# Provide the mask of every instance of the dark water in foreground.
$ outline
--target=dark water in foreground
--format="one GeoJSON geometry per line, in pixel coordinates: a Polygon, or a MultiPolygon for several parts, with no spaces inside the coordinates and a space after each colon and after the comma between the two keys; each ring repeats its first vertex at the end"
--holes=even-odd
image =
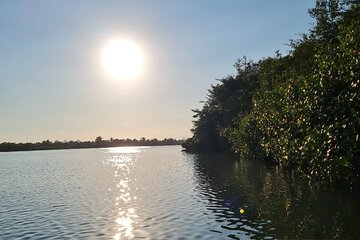
{"type": "Polygon", "coordinates": [[[97,149],[0,153],[0,239],[126,239],[130,238],[159,239],[276,239],[281,238],[360,239],[360,212],[359,199],[356,195],[344,194],[341,189],[327,190],[315,188],[284,174],[279,168],[265,166],[260,163],[240,161],[230,155],[188,155],[182,152],[179,146],[143,148],[136,147],[97,149]]]}

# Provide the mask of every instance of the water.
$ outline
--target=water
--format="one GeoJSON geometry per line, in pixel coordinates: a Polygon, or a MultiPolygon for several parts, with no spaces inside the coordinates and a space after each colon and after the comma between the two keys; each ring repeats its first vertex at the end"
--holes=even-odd
{"type": "Polygon", "coordinates": [[[181,146],[166,146],[162,147],[131,147],[99,149],[66,150],[0,153],[0,239],[129,239],[133,238],[154,239],[278,239],[288,238],[357,239],[360,234],[360,210],[359,198],[354,194],[347,194],[340,190],[327,190],[311,186],[293,176],[286,175],[278,168],[264,165],[258,162],[240,161],[233,156],[221,154],[203,155],[191,155],[181,152],[181,146]]]}

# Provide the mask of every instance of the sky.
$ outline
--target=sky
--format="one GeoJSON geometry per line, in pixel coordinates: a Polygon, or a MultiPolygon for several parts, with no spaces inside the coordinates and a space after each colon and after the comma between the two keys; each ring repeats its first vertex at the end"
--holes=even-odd
{"type": "Polygon", "coordinates": [[[200,101],[204,100],[208,89],[212,84],[216,84],[218,79],[235,74],[234,64],[236,60],[244,55],[253,60],[275,55],[276,50],[287,54],[289,39],[298,39],[300,33],[307,33],[311,26],[312,20],[306,11],[316,3],[312,0],[230,0],[224,1],[216,0],[151,0],[136,1],[110,0],[99,1],[81,0],[68,1],[54,0],[5,0],[0,2],[0,142],[31,142],[47,140],[93,140],[99,135],[105,139],[114,138],[161,138],[169,137],[181,139],[191,136],[192,118],[192,109],[201,107],[200,101]],[[101,63],[101,53],[109,41],[119,38],[129,38],[141,48],[144,56],[143,68],[139,76],[131,80],[121,81],[109,77],[101,63]]]}

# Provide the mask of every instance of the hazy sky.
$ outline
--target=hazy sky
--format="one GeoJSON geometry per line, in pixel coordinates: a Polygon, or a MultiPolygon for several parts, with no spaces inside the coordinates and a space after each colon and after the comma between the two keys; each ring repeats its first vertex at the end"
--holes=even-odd
{"type": "Polygon", "coordinates": [[[199,101],[204,100],[208,88],[216,82],[216,78],[221,78],[234,73],[233,63],[243,55],[255,60],[268,56],[273,56],[276,50],[286,53],[288,40],[298,38],[298,33],[307,33],[312,21],[307,12],[315,3],[311,0],[235,0],[231,1],[191,0],[136,1],[46,0],[39,1],[5,0],[0,3],[0,141],[18,142],[52,140],[93,140],[97,136],[108,138],[172,137],[179,138],[189,137],[192,124],[192,109],[200,106],[199,101]],[[109,40],[123,37],[130,38],[142,47],[145,58],[144,69],[138,78],[128,81],[115,81],[106,74],[100,62],[101,52],[109,40]]]}

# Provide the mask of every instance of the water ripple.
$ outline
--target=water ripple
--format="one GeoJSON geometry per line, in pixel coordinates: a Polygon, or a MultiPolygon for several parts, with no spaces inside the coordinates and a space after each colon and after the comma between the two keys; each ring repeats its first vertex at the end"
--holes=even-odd
{"type": "Polygon", "coordinates": [[[225,155],[189,155],[182,153],[179,146],[140,148],[136,147],[101,149],[42,151],[0,154],[0,239],[129,239],[133,238],[148,239],[239,239],[320,238],[356,239],[360,232],[358,198],[311,189],[306,185],[296,184],[285,177],[283,173],[273,168],[268,169],[263,165],[242,162],[225,155]]]}

